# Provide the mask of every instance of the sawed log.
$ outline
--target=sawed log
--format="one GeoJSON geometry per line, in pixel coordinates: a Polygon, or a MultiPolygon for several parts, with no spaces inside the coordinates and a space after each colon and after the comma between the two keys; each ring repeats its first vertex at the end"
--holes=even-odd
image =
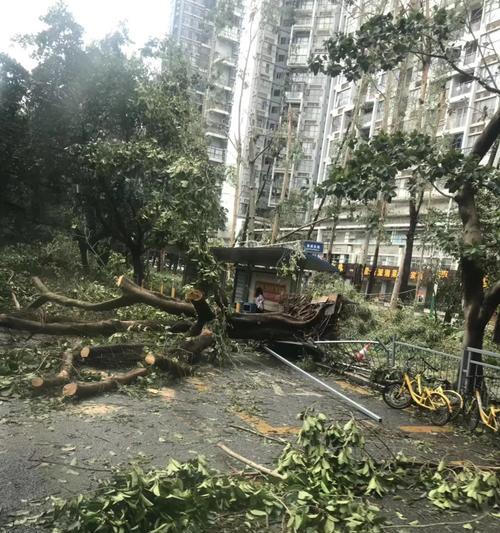
{"type": "Polygon", "coordinates": [[[135,363],[143,359],[144,344],[114,344],[112,345],[106,345],[86,346],[82,348],[79,354],[82,362],[89,362],[90,364],[112,366],[119,364],[135,363]]]}
{"type": "Polygon", "coordinates": [[[73,350],[68,350],[63,353],[61,368],[59,372],[54,376],[37,376],[31,380],[31,384],[33,389],[38,392],[57,386],[63,385],[69,382],[72,374],[75,354],[73,350]]]}
{"type": "Polygon", "coordinates": [[[85,398],[97,394],[114,390],[120,385],[124,385],[129,384],[136,379],[147,374],[149,369],[145,368],[139,368],[126,373],[113,375],[101,381],[93,382],[73,382],[66,384],[63,388],[63,396],[71,398],[85,398]]]}

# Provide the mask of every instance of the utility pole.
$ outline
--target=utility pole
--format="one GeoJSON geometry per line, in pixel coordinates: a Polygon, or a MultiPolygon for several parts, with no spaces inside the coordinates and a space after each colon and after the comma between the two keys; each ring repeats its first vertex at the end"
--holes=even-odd
{"type": "Polygon", "coordinates": [[[290,168],[293,157],[292,155],[293,145],[293,112],[291,102],[288,105],[288,117],[287,140],[285,169],[279,203],[276,207],[275,212],[272,229],[271,240],[271,244],[275,243],[279,234],[280,224],[280,212],[287,197],[290,180],[290,168]]]}

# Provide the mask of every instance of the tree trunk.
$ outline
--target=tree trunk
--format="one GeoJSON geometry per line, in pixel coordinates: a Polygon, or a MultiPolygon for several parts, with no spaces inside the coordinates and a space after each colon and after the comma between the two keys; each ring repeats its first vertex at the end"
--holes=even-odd
{"type": "Polygon", "coordinates": [[[493,340],[496,344],[500,344],[500,310],[497,310],[497,311],[494,328],[493,336],[493,340]]]}
{"type": "Polygon", "coordinates": [[[327,261],[331,264],[333,260],[333,250],[336,234],[336,227],[338,223],[339,217],[339,212],[341,205],[341,201],[337,199],[337,212],[334,216],[332,222],[330,239],[328,244],[327,255],[327,261]]]}
{"type": "Polygon", "coordinates": [[[80,236],[77,236],[76,238],[78,245],[80,256],[81,263],[83,270],[87,272],[89,270],[88,253],[88,245],[84,237],[80,236]]]}
{"type": "Polygon", "coordinates": [[[360,260],[360,267],[356,273],[354,285],[357,290],[360,291],[362,286],[363,273],[367,264],[367,259],[369,246],[372,233],[373,230],[370,224],[367,224],[365,230],[365,235],[362,248],[360,260]]]}
{"type": "Polygon", "coordinates": [[[400,293],[406,293],[409,289],[408,283],[411,270],[411,263],[413,255],[414,244],[415,236],[418,220],[418,213],[414,213],[413,215],[410,215],[409,226],[406,236],[406,240],[405,253],[402,272],[401,281],[400,293]]]}
{"type": "Polygon", "coordinates": [[[55,322],[51,323],[35,321],[17,317],[12,315],[0,314],[0,326],[9,329],[28,331],[35,334],[40,334],[89,337],[103,335],[111,335],[118,332],[128,331],[132,329],[143,329],[160,330],[164,329],[164,325],[155,321],[138,321],[130,320],[124,321],[111,319],[93,322],[55,322]]]}
{"type": "Polygon", "coordinates": [[[375,272],[377,268],[378,264],[378,260],[381,240],[382,238],[383,227],[385,216],[385,212],[386,206],[384,201],[379,199],[378,204],[379,219],[378,219],[376,239],[375,248],[370,272],[365,291],[365,299],[369,299],[373,288],[375,276],[375,272]]]}
{"type": "Polygon", "coordinates": [[[293,153],[292,155],[293,147],[293,114],[292,105],[288,104],[288,117],[287,140],[286,155],[285,168],[281,192],[279,202],[275,209],[275,213],[272,227],[271,244],[275,243],[279,235],[281,211],[286,200],[288,193],[290,178],[290,167],[292,163],[293,153]]]}
{"type": "Polygon", "coordinates": [[[255,137],[251,135],[249,143],[249,162],[248,160],[249,168],[249,203],[247,215],[245,222],[245,240],[250,241],[255,241],[255,223],[257,195],[257,187],[255,171],[256,162],[255,151],[255,137]]]}
{"type": "Polygon", "coordinates": [[[371,268],[365,291],[365,299],[369,299],[371,295],[373,288],[375,276],[375,272],[377,268],[378,264],[378,260],[380,245],[380,231],[378,231],[377,236],[373,258],[371,265],[371,268]]]}
{"type": "Polygon", "coordinates": [[[144,279],[144,263],[141,251],[137,249],[133,249],[135,250],[131,250],[132,268],[133,266],[134,278],[135,282],[139,285],[141,285],[144,279]]]}
{"type": "Polygon", "coordinates": [[[406,235],[406,239],[403,264],[398,273],[393,290],[393,293],[391,299],[391,308],[396,309],[401,293],[405,294],[408,290],[408,282],[411,270],[411,263],[413,255],[414,243],[420,209],[423,198],[423,191],[421,191],[418,198],[416,198],[412,195],[409,202],[409,226],[406,235]]]}

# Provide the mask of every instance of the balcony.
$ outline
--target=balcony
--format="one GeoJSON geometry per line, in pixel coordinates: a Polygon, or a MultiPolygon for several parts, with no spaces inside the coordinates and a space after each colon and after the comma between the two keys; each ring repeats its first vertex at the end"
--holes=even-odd
{"type": "Polygon", "coordinates": [[[226,27],[219,33],[218,37],[228,40],[236,42],[239,42],[239,33],[237,29],[235,28],[230,28],[226,27]]]}
{"type": "Polygon", "coordinates": [[[285,95],[287,102],[295,102],[300,103],[302,100],[303,96],[303,92],[301,91],[287,91],[286,90],[285,95]]]}
{"type": "Polygon", "coordinates": [[[215,113],[227,116],[229,116],[231,112],[231,106],[218,102],[210,102],[208,105],[208,112],[211,113],[215,113]]]}
{"type": "Polygon", "coordinates": [[[288,65],[291,66],[307,66],[308,64],[308,55],[306,54],[299,54],[291,53],[288,59],[288,65]]]}
{"type": "Polygon", "coordinates": [[[227,137],[229,127],[226,123],[222,122],[209,121],[206,127],[206,131],[205,135],[210,136],[216,137],[222,139],[226,139],[227,137]]]}
{"type": "Polygon", "coordinates": [[[225,149],[212,146],[208,146],[208,156],[210,161],[220,163],[224,163],[226,154],[226,150],[225,149]]]}

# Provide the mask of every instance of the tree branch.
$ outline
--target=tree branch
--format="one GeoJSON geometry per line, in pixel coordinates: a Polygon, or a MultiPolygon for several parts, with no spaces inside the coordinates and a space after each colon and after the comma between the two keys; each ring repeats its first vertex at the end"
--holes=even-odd
{"type": "Polygon", "coordinates": [[[328,220],[332,218],[333,217],[325,217],[320,219],[311,221],[301,226],[282,236],[277,239],[277,242],[281,241],[302,230],[311,226],[315,227],[314,226],[320,223],[328,220]]]}

